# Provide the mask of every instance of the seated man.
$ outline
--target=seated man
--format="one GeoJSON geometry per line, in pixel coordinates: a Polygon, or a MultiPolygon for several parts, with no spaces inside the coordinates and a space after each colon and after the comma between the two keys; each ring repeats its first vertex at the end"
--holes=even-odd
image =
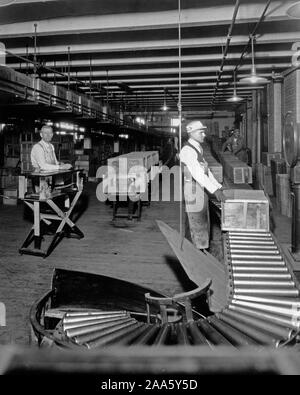
{"type": "Polygon", "coordinates": [[[222,148],[221,152],[226,152],[224,151],[228,150],[238,157],[240,160],[246,163],[248,162],[247,148],[246,147],[244,140],[240,134],[240,130],[239,129],[235,129],[230,137],[226,140],[222,146],[222,148]]]}
{"type": "MultiPolygon", "coordinates": [[[[47,171],[68,170],[72,168],[72,164],[64,164],[57,161],[53,144],[50,143],[53,137],[53,127],[44,124],[40,131],[41,140],[32,147],[31,154],[31,161],[32,165],[36,171],[47,171]]],[[[48,184],[52,182],[49,176],[40,187],[44,190],[44,197],[49,197],[50,193],[50,188],[48,184]]],[[[40,192],[36,184],[35,188],[36,192],[40,192]]],[[[56,178],[55,183],[60,183],[56,178]]]]}
{"type": "Polygon", "coordinates": [[[66,170],[71,169],[73,165],[60,163],[57,160],[53,144],[50,143],[53,137],[53,127],[45,125],[41,128],[40,133],[41,139],[38,143],[34,145],[31,151],[31,159],[32,165],[34,169],[40,171],[40,170],[45,171],[66,170]]]}

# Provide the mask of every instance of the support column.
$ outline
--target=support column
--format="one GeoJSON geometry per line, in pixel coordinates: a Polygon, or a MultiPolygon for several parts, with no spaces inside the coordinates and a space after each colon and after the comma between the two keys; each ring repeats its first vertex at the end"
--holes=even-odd
{"type": "Polygon", "coordinates": [[[269,121],[268,144],[268,153],[282,152],[282,85],[283,79],[280,75],[279,77],[274,78],[272,82],[269,86],[269,95],[268,99],[269,101],[269,121]]]}
{"type": "Polygon", "coordinates": [[[253,91],[252,94],[252,127],[251,144],[252,160],[252,164],[256,164],[257,162],[257,143],[256,145],[257,139],[257,96],[256,91],[253,91]]]}

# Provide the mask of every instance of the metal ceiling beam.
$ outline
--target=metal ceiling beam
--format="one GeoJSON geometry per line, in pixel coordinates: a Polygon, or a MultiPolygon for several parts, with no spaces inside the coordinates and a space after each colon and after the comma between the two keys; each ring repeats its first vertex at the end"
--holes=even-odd
{"type": "MultiPolygon", "coordinates": [[[[73,45],[68,45],[68,42],[64,45],[46,46],[39,46],[39,56],[48,55],[54,56],[57,55],[66,55],[68,46],[70,46],[70,50],[72,54],[86,54],[99,52],[100,53],[112,52],[131,51],[169,49],[177,49],[178,45],[178,40],[174,39],[162,39],[158,40],[146,41],[137,41],[102,43],[88,43],[73,45]]],[[[290,31],[292,32],[263,33],[257,38],[256,43],[257,45],[268,44],[293,43],[300,40],[300,31],[290,31]]],[[[208,48],[215,47],[220,48],[220,46],[225,44],[224,37],[203,37],[186,39],[182,39],[182,48],[208,48]]],[[[235,35],[231,41],[231,45],[244,45],[249,39],[249,35],[235,35]]],[[[24,47],[7,47],[11,52],[17,55],[26,56],[26,46],[24,43],[24,47]]]]}
{"type": "MultiPolygon", "coordinates": [[[[114,59],[116,58],[97,59],[93,60],[93,67],[132,65],[152,64],[171,63],[178,63],[178,56],[169,56],[140,57],[124,58],[114,59]]],[[[280,51],[273,50],[268,52],[262,51],[256,51],[255,55],[256,59],[270,59],[291,58],[295,51],[292,50],[280,51]]],[[[201,55],[196,55],[182,56],[182,62],[195,62],[212,61],[212,62],[221,60],[223,55],[219,53],[217,54],[201,55]]],[[[66,61],[45,61],[43,64],[47,67],[56,68],[67,67],[66,61]]],[[[88,68],[90,60],[88,59],[81,60],[72,60],[72,68],[88,68]]],[[[12,63],[8,57],[7,62],[8,66],[16,69],[29,66],[29,68],[34,67],[25,63],[12,63]]],[[[240,59],[240,53],[227,53],[227,60],[235,60],[240,59]]]]}
{"type": "MultiPolygon", "coordinates": [[[[0,38],[21,37],[27,36],[33,34],[33,23],[38,22],[38,32],[40,36],[93,33],[100,32],[126,31],[156,29],[177,28],[178,24],[178,14],[176,10],[167,10],[169,11],[128,13],[101,15],[94,15],[65,17],[49,19],[45,18],[37,21],[34,20],[26,22],[2,24],[0,27],[0,38]]],[[[227,25],[232,20],[232,5],[229,4],[216,7],[211,6],[198,8],[186,9],[182,9],[182,27],[193,26],[227,25]]],[[[255,1],[242,5],[239,22],[250,23],[257,20],[261,14],[262,10],[262,3],[255,1]]],[[[274,0],[272,13],[269,14],[268,20],[278,20],[287,19],[286,10],[294,1],[286,1],[283,5],[282,1],[274,0]]]]}

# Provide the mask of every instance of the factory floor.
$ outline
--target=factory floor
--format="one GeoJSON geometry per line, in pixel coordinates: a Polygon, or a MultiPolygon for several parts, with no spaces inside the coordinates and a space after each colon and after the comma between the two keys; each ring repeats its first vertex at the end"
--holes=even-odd
{"type": "MultiPolygon", "coordinates": [[[[6,308],[6,326],[0,326],[0,344],[17,344],[28,345],[30,341],[29,311],[32,303],[50,289],[53,269],[59,268],[107,275],[150,287],[164,294],[169,295],[192,289],[194,285],[189,280],[158,227],[156,223],[157,219],[162,220],[175,229],[179,231],[179,202],[151,202],[150,206],[143,206],[141,221],[133,220],[117,219],[115,223],[112,222],[112,209],[109,205],[99,202],[96,197],[96,183],[87,183],[78,206],[82,213],[76,223],[85,236],[82,240],[64,238],[50,256],[45,259],[29,255],[20,255],[18,251],[32,224],[30,220],[24,216],[24,209],[22,201],[15,205],[0,205],[0,302],[4,303],[6,308]]],[[[274,218],[274,232],[280,242],[288,249],[290,242],[291,219],[281,216],[275,206],[272,213],[274,218]]],[[[221,233],[217,225],[212,225],[211,253],[222,261],[221,233]]]]}

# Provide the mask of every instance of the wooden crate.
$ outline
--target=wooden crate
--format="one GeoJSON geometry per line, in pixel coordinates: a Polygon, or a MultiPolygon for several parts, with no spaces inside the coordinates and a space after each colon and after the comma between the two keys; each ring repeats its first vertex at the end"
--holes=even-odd
{"type": "Polygon", "coordinates": [[[252,232],[269,231],[269,201],[262,190],[256,190],[232,189],[230,190],[225,190],[224,193],[226,197],[226,201],[222,203],[222,222],[221,226],[223,231],[248,231],[252,232]]]}
{"type": "Polygon", "coordinates": [[[11,187],[9,188],[5,188],[3,191],[4,198],[3,199],[3,205],[13,205],[13,206],[17,205],[18,191],[17,187],[11,187]]]}
{"type": "Polygon", "coordinates": [[[280,152],[271,153],[267,152],[262,152],[262,163],[266,166],[270,167],[271,165],[271,160],[274,159],[281,159],[282,155],[280,152]]]}
{"type": "Polygon", "coordinates": [[[277,193],[276,198],[276,203],[277,207],[280,211],[281,214],[290,217],[292,216],[292,205],[291,196],[290,179],[288,174],[277,174],[276,177],[276,189],[277,193]]]}

